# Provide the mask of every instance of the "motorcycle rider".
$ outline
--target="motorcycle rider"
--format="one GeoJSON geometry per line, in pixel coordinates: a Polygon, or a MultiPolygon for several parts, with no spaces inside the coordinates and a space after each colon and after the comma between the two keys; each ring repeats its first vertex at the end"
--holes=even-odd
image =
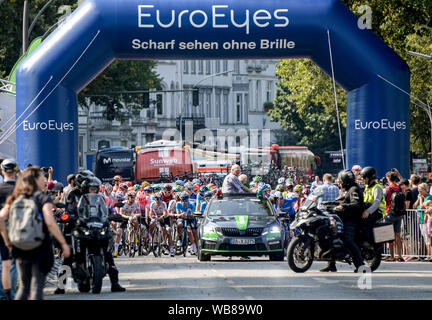
{"type": "MultiPolygon", "coordinates": [[[[342,184],[342,188],[346,191],[339,206],[334,209],[339,210],[338,214],[342,219],[344,226],[343,240],[345,245],[349,250],[351,254],[353,262],[356,268],[354,272],[357,272],[360,266],[364,265],[361,252],[354,240],[357,232],[360,226],[360,220],[365,208],[362,191],[356,181],[354,173],[350,170],[343,170],[338,174],[338,178],[342,184]]],[[[335,259],[328,262],[328,266],[320,270],[322,272],[337,272],[335,259]]]]}
{"type": "MultiPolygon", "coordinates": [[[[66,210],[71,216],[76,217],[78,216],[77,207],[80,199],[82,195],[91,192],[98,193],[101,182],[98,178],[96,178],[92,172],[88,170],[84,170],[76,175],[76,187],[70,192],[68,197],[66,200],[66,210]],[[98,188],[91,188],[96,187],[98,188]]],[[[118,271],[115,265],[112,251],[104,250],[105,254],[105,259],[109,266],[108,273],[111,283],[111,292],[123,292],[127,290],[121,286],[118,281],[118,271]]],[[[67,243],[71,246],[72,244],[72,239],[70,235],[76,226],[75,222],[73,221],[65,225],[64,232],[67,243]]],[[[73,260],[73,254],[70,257],[63,260],[63,264],[71,267],[73,260]]],[[[64,294],[65,290],[58,287],[53,294],[64,294]]],[[[62,275],[58,274],[58,278],[62,275]]],[[[62,268],[58,269],[62,271],[62,268]]]]}
{"type": "Polygon", "coordinates": [[[364,199],[365,204],[371,204],[370,207],[365,210],[362,215],[362,230],[363,236],[365,240],[362,246],[372,249],[374,248],[371,245],[371,240],[370,229],[372,224],[379,220],[383,218],[386,213],[386,204],[384,195],[384,191],[382,187],[377,181],[377,174],[376,170],[372,167],[368,166],[361,170],[360,175],[363,179],[365,184],[364,199]]]}

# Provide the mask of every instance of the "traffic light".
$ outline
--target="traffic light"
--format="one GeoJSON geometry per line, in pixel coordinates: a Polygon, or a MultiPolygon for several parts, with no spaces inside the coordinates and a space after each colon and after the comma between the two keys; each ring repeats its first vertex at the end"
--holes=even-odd
{"type": "Polygon", "coordinates": [[[109,100],[108,102],[106,116],[108,121],[113,121],[115,117],[115,111],[114,102],[113,100],[109,100]]]}
{"type": "Polygon", "coordinates": [[[192,105],[194,106],[198,106],[199,104],[199,89],[195,89],[193,90],[192,99],[192,105]]]}
{"type": "Polygon", "coordinates": [[[149,92],[144,92],[143,95],[143,108],[149,108],[150,104],[150,101],[149,92]]]}

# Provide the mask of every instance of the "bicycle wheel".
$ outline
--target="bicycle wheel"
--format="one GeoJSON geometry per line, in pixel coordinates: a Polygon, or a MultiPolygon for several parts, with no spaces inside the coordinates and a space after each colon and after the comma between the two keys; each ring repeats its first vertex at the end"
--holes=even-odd
{"type": "Polygon", "coordinates": [[[185,258],[186,256],[188,244],[188,240],[189,242],[188,236],[187,227],[184,227],[183,234],[183,241],[182,245],[183,255],[185,258]]]}
{"type": "Polygon", "coordinates": [[[157,251],[159,252],[157,252],[159,257],[163,256],[162,255],[162,249],[163,245],[162,240],[162,231],[159,225],[158,227],[158,240],[157,244],[158,246],[157,251]]]}
{"type": "Polygon", "coordinates": [[[158,242],[160,237],[159,234],[160,232],[156,225],[155,227],[152,234],[151,245],[151,249],[155,257],[158,257],[158,246],[159,248],[158,242]]]}

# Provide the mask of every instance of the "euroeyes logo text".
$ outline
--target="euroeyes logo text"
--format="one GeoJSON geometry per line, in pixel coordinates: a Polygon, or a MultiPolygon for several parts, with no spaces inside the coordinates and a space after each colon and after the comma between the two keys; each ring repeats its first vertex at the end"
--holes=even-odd
{"type": "Polygon", "coordinates": [[[355,130],[392,130],[396,132],[396,130],[406,130],[407,128],[406,122],[397,121],[391,121],[388,119],[382,119],[379,121],[367,121],[355,120],[355,125],[354,123],[355,130]]]}
{"type": "Polygon", "coordinates": [[[58,131],[62,132],[67,131],[73,131],[74,129],[74,123],[72,122],[58,122],[54,120],[49,120],[45,122],[30,122],[26,120],[24,121],[23,122],[23,130],[26,131],[58,131]]]}

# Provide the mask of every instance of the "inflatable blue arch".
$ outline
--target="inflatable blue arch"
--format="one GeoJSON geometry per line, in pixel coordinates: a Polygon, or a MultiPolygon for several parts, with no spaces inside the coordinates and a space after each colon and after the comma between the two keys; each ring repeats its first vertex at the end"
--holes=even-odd
{"type": "Polygon", "coordinates": [[[244,59],[309,58],[331,76],[331,66],[328,39],[330,33],[336,81],[348,92],[346,158],[347,167],[357,164],[375,166],[380,176],[393,167],[397,167],[405,177],[409,172],[409,98],[398,90],[381,79],[379,75],[409,92],[409,69],[406,63],[371,31],[358,29],[357,17],[338,0],[250,0],[246,1],[228,0],[215,1],[205,0],[86,0],[29,56],[22,62],[17,72],[17,115],[23,114],[17,128],[17,156],[20,167],[25,167],[29,164],[54,167],[58,179],[63,181],[69,173],[76,172],[78,165],[78,131],[77,94],[110,64],[116,59],[244,59]]]}

